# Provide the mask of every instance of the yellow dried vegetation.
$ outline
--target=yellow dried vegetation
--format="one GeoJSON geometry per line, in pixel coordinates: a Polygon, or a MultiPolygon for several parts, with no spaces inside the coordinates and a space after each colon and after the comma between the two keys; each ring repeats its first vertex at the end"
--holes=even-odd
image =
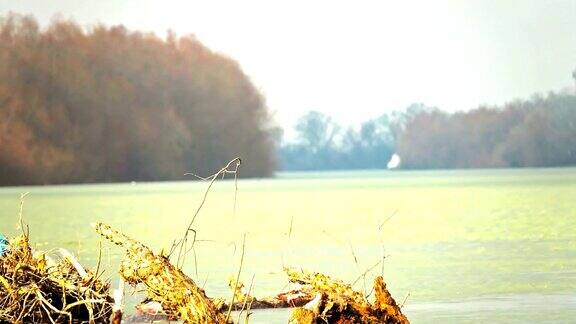
{"type": "Polygon", "coordinates": [[[303,307],[294,310],[288,323],[292,324],[336,323],[340,324],[367,323],[409,324],[408,320],[388,291],[382,277],[377,277],[374,282],[375,296],[375,301],[371,304],[364,295],[352,289],[350,285],[336,279],[331,278],[321,273],[314,273],[285,269],[290,282],[300,284],[302,292],[316,297],[303,307]]]}
{"type": "Polygon", "coordinates": [[[109,323],[112,312],[112,299],[109,295],[109,285],[98,278],[97,272],[83,269],[68,252],[63,254],[59,260],[55,261],[44,253],[39,252],[33,253],[27,234],[22,234],[9,240],[8,248],[0,258],[0,322],[21,323],[109,323]]]}
{"type": "Polygon", "coordinates": [[[150,249],[138,241],[134,240],[104,224],[100,223],[94,225],[96,232],[125,250],[125,254],[120,266],[119,273],[126,282],[134,286],[141,284],[145,286],[147,298],[160,303],[164,312],[171,317],[177,318],[187,323],[226,323],[226,316],[219,312],[214,304],[206,295],[203,289],[199,288],[192,279],[171,263],[167,256],[154,254],[150,249]]]}

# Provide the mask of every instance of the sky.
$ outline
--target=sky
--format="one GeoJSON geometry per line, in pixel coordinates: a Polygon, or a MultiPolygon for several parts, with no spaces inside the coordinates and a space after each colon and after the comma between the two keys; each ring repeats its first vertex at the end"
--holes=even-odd
{"type": "Polygon", "coordinates": [[[277,123],[290,128],[300,116],[310,110],[317,110],[329,115],[342,124],[354,124],[419,102],[451,112],[475,108],[481,105],[500,104],[520,98],[528,98],[535,94],[575,87],[571,74],[576,67],[576,0],[474,0],[458,1],[438,0],[406,1],[292,1],[250,0],[245,1],[109,0],[0,0],[0,14],[11,12],[33,14],[44,26],[57,14],[86,26],[102,23],[109,25],[122,24],[133,30],[152,31],[163,37],[170,28],[180,35],[193,34],[208,47],[235,59],[264,95],[277,123]]]}

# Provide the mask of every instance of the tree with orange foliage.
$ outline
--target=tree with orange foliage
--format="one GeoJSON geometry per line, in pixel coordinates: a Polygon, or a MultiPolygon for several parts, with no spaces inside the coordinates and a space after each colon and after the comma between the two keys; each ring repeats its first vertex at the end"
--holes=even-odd
{"type": "Polygon", "coordinates": [[[165,41],[152,34],[129,31],[122,26],[108,27],[101,25],[85,29],[70,21],[55,21],[46,28],[40,28],[33,17],[12,14],[0,19],[0,153],[0,185],[127,181],[176,180],[189,170],[199,174],[208,174],[236,156],[241,156],[245,162],[240,176],[268,176],[274,171],[275,163],[270,117],[262,96],[233,59],[212,52],[192,36],[178,37],[171,33],[165,41]]]}

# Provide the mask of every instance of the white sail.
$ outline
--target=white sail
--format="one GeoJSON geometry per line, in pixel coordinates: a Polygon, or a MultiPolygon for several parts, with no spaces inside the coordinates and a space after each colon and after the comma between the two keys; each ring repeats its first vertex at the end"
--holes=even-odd
{"type": "Polygon", "coordinates": [[[398,168],[401,162],[400,156],[397,154],[393,154],[387,164],[387,168],[389,169],[393,169],[398,168]]]}

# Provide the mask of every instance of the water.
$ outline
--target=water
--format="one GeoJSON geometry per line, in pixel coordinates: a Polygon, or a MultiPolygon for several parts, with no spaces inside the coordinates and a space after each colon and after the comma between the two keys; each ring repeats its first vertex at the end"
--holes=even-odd
{"type": "MultiPolygon", "coordinates": [[[[384,268],[377,266],[368,274],[366,282],[358,280],[356,288],[369,291],[373,277],[383,271],[388,287],[398,302],[406,300],[404,310],[413,323],[442,322],[575,322],[576,316],[576,168],[551,169],[394,172],[380,171],[305,173],[281,173],[277,179],[240,181],[235,216],[234,211],[234,182],[227,181],[216,183],[194,225],[198,235],[196,250],[197,268],[190,254],[184,268],[212,296],[229,296],[228,278],[238,270],[242,234],[247,233],[246,252],[241,279],[248,285],[253,275],[255,296],[272,295],[284,288],[286,283],[281,267],[290,266],[324,272],[351,282],[385,256],[384,268]]],[[[0,189],[0,232],[15,235],[20,192],[29,192],[24,207],[24,217],[30,226],[32,239],[38,249],[64,247],[78,254],[84,265],[95,265],[99,238],[88,224],[100,221],[107,223],[144,242],[155,249],[168,248],[174,239],[182,235],[200,201],[207,183],[195,182],[173,182],[4,188],[0,189]]],[[[255,311],[251,323],[286,323],[289,311],[255,311]]],[[[113,276],[122,251],[105,242],[103,263],[108,276],[113,276]]]]}

